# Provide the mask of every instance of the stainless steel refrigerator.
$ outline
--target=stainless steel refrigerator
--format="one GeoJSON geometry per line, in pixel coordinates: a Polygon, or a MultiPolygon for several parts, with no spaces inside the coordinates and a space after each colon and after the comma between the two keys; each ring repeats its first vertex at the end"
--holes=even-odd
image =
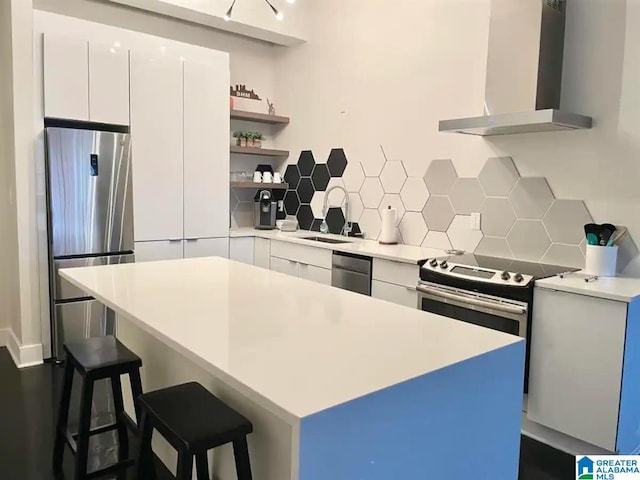
{"type": "Polygon", "coordinates": [[[46,155],[50,288],[52,328],[52,353],[55,360],[62,361],[64,357],[62,346],[66,342],[89,337],[114,334],[116,315],[91,297],[61,278],[58,272],[62,268],[127,263],[134,261],[134,251],[131,156],[130,135],[125,133],[54,127],[46,127],[46,155]]]}

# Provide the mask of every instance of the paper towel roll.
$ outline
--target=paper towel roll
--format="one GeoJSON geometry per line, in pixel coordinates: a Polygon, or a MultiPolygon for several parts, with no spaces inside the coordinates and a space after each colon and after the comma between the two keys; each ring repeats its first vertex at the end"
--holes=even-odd
{"type": "Polygon", "coordinates": [[[381,232],[379,238],[379,243],[384,244],[397,244],[396,225],[397,213],[397,209],[389,207],[381,211],[381,217],[382,221],[381,226],[381,232]]]}

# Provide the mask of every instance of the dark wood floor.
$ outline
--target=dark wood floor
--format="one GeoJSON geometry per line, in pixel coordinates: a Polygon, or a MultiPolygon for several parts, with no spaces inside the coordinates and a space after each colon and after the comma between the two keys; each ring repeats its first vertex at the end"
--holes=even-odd
{"type": "MultiPolygon", "coordinates": [[[[54,423],[57,413],[57,405],[61,384],[62,369],[51,364],[20,370],[16,369],[6,349],[0,347],[0,480],[51,480],[50,461],[53,441],[54,423]]],[[[574,478],[574,458],[528,438],[522,436],[520,474],[518,480],[568,480],[574,478]]],[[[116,449],[115,440],[112,433],[106,433],[91,441],[92,462],[92,469],[103,467],[113,462],[116,449]]],[[[72,480],[70,454],[65,452],[65,471],[67,479],[72,480]]],[[[164,467],[158,465],[158,480],[172,478],[164,467]]],[[[77,405],[73,403],[70,418],[76,418],[77,405]]]]}

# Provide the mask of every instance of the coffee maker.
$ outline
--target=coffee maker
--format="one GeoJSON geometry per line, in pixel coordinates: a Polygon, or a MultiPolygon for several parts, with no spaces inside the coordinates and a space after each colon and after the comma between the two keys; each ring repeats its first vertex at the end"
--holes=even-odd
{"type": "Polygon", "coordinates": [[[273,200],[272,193],[268,190],[261,190],[258,196],[254,203],[254,220],[255,228],[261,230],[271,230],[275,228],[276,224],[277,203],[273,200]]]}

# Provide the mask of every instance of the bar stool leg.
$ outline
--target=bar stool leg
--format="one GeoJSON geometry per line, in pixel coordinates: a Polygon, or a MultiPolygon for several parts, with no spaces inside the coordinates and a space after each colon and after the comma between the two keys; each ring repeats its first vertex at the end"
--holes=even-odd
{"type": "Polygon", "coordinates": [[[206,452],[200,452],[195,455],[196,460],[196,464],[197,480],[210,480],[209,474],[209,470],[207,454],[206,452]]]}
{"type": "Polygon", "coordinates": [[[151,421],[147,414],[143,412],[139,422],[140,427],[139,428],[139,449],[137,457],[136,472],[135,479],[148,479],[153,480],[156,478],[155,469],[153,462],[152,444],[153,426],[151,421]]]}
{"type": "Polygon", "coordinates": [[[136,423],[137,421],[140,427],[141,415],[137,399],[143,394],[140,373],[139,369],[135,369],[129,373],[130,382],[136,417],[136,423]]]}
{"type": "Polygon", "coordinates": [[[80,418],[78,427],[77,448],[75,462],[75,479],[79,480],[87,478],[87,471],[90,433],[91,427],[92,400],[94,385],[94,381],[88,377],[83,380],[80,408],[80,418]]]}
{"type": "Polygon", "coordinates": [[[233,441],[234,453],[238,480],[252,480],[252,476],[246,436],[240,438],[233,441]]]}
{"type": "Polygon", "coordinates": [[[74,368],[68,360],[65,367],[62,393],[59,405],[58,417],[55,435],[53,458],[53,471],[54,475],[58,475],[62,473],[63,467],[63,457],[65,445],[65,437],[64,433],[67,428],[68,419],[72,389],[74,368]]]}
{"type": "MultiPolygon", "coordinates": [[[[119,375],[115,375],[110,378],[111,383],[115,412],[115,420],[117,425],[118,443],[118,461],[123,461],[128,459],[129,455],[129,445],[127,428],[124,419],[124,407],[122,389],[121,380],[119,375]]],[[[118,476],[119,480],[126,480],[126,473],[122,472],[118,476]]]]}
{"type": "Polygon", "coordinates": [[[186,451],[182,450],[178,452],[178,461],[176,475],[176,480],[192,480],[193,462],[193,457],[186,451]]]}

